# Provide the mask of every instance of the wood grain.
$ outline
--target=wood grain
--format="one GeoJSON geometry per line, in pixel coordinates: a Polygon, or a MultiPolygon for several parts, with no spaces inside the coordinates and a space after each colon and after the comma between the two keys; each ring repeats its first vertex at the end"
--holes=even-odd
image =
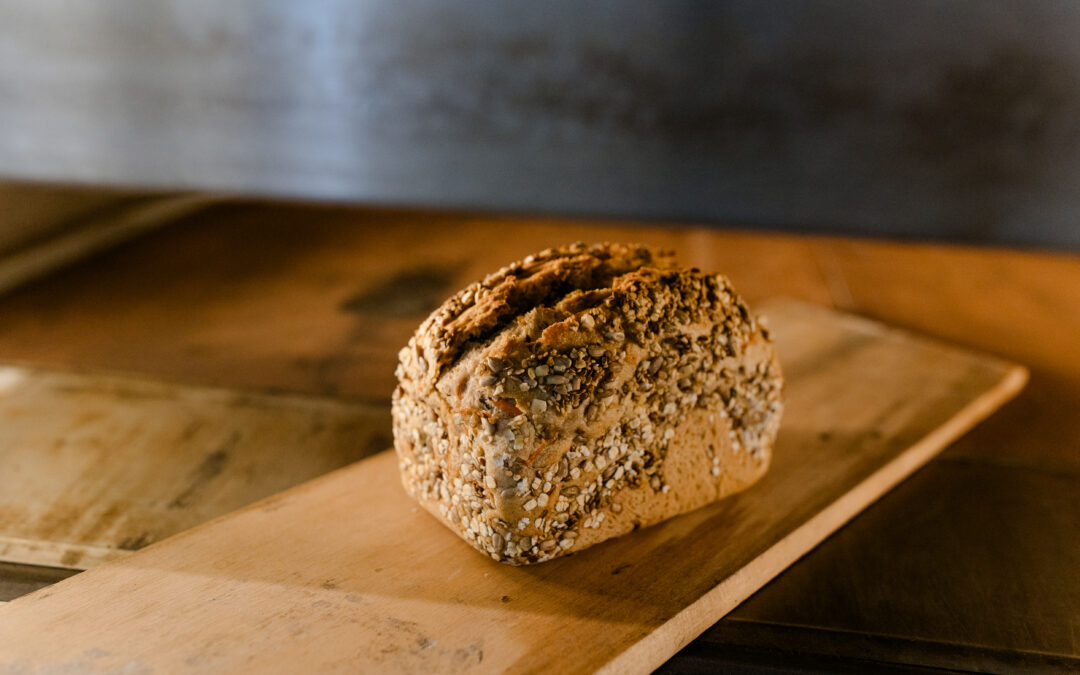
{"type": "Polygon", "coordinates": [[[83,569],[122,555],[386,448],[390,441],[390,409],[296,396],[271,396],[175,385],[90,373],[67,373],[4,365],[0,369],[0,560],[83,569]]]}
{"type": "Polygon", "coordinates": [[[787,413],[772,469],[758,485],[735,497],[571,557],[528,568],[510,568],[481,557],[409,501],[398,485],[393,454],[375,456],[0,608],[0,666],[40,669],[64,667],[91,672],[118,670],[293,672],[300,670],[352,672],[366,667],[400,671],[467,670],[648,672],[1014,394],[1024,384],[1024,369],[817,308],[788,303],[767,310],[788,377],[787,413]],[[63,633],[62,647],[51,637],[63,633]]]}

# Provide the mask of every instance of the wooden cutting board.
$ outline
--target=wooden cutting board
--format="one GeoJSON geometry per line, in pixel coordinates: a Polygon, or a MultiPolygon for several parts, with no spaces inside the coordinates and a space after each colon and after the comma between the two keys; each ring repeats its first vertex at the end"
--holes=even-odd
{"type": "Polygon", "coordinates": [[[0,670],[72,669],[82,672],[493,672],[648,672],[1016,393],[1027,379],[1023,368],[825,310],[790,302],[767,310],[788,380],[786,415],[770,473],[750,490],[697,511],[563,559],[527,568],[506,567],[477,553],[416,506],[402,493],[392,453],[377,455],[0,607],[0,670]]]}
{"type": "Polygon", "coordinates": [[[187,386],[93,373],[57,372],[9,365],[0,367],[0,561],[81,569],[115,558],[385,449],[390,442],[390,409],[312,397],[256,394],[187,386]]]}

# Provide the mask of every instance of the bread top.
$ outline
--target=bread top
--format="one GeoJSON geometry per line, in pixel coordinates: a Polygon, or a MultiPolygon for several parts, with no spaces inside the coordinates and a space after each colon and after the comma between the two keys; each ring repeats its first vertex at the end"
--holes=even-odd
{"type": "MultiPolygon", "coordinates": [[[[400,356],[399,380],[412,396],[438,395],[453,410],[473,420],[477,415],[502,430],[506,421],[529,422],[529,437],[540,440],[557,436],[548,430],[565,429],[571,418],[587,414],[584,403],[604,404],[622,384],[608,377],[616,364],[626,364],[650,341],[677,333],[691,339],[712,333],[725,343],[728,356],[736,360],[751,344],[765,337],[725,277],[677,267],[672,251],[656,251],[641,245],[575,243],[525,258],[462,290],[443,304],[420,327],[400,356]]],[[[716,375],[689,372],[688,378],[716,375]]]]}
{"type": "Polygon", "coordinates": [[[669,251],[654,251],[644,246],[606,243],[590,245],[579,242],[563,247],[546,250],[505,267],[452,296],[425,321],[417,331],[415,348],[424,361],[426,379],[435,380],[454,364],[472,347],[495,339],[523,315],[536,310],[546,318],[553,310],[557,314],[584,310],[601,302],[612,293],[614,282],[624,275],[648,267],[660,270],[675,268],[674,255],[669,251]]]}

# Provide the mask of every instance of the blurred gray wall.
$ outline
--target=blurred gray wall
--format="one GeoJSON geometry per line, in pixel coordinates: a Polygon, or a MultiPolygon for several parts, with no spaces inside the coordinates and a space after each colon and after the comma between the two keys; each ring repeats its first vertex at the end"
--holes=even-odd
{"type": "Polygon", "coordinates": [[[261,0],[0,0],[0,175],[23,180],[217,190],[373,203],[700,221],[824,231],[1078,247],[1080,243],[1080,1],[711,2],[624,0],[618,2],[374,0],[368,2],[261,0]]]}

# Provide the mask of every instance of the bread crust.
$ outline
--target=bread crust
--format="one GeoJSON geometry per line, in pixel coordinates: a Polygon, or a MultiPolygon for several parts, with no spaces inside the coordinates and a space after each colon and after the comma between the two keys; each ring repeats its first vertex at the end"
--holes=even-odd
{"type": "Polygon", "coordinates": [[[782,374],[770,339],[725,277],[677,267],[671,253],[634,245],[578,243],[528,257],[459,292],[434,311],[401,352],[393,403],[395,445],[406,491],[472,545],[497,560],[513,564],[539,563],[701,506],[748,487],[766,472],[781,413],[782,374]]]}

